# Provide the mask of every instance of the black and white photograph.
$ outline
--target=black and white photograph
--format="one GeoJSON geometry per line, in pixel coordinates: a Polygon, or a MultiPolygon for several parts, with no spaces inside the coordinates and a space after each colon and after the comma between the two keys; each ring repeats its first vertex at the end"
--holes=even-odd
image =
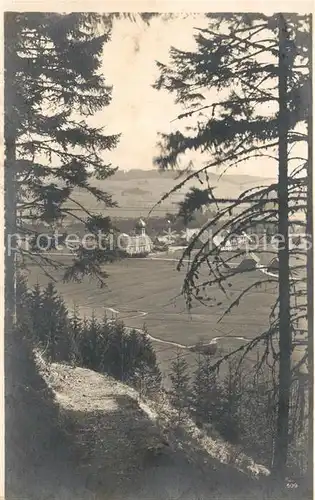
{"type": "Polygon", "coordinates": [[[313,191],[312,62],[313,2],[253,4],[250,10],[217,2],[160,2],[143,2],[149,8],[117,8],[93,3],[41,4],[40,11],[18,2],[3,12],[3,210],[4,428],[3,500],[18,500],[312,500],[313,494],[313,191]]]}

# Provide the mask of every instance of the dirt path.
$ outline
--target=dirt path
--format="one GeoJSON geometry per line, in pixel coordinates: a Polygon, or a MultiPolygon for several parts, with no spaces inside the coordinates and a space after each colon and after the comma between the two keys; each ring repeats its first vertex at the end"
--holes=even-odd
{"type": "Polygon", "coordinates": [[[72,439],[73,445],[71,459],[87,489],[97,495],[94,499],[129,500],[166,500],[171,499],[196,500],[224,498],[224,500],[250,497],[249,493],[254,486],[254,481],[233,466],[222,463],[219,458],[223,448],[210,439],[200,443],[193,432],[187,433],[184,428],[173,432],[162,415],[166,410],[160,412],[139,399],[136,391],[103,375],[85,369],[53,364],[46,370],[45,377],[54,391],[61,410],[62,418],[72,439]],[[207,450],[206,442],[210,443],[207,450]]]}

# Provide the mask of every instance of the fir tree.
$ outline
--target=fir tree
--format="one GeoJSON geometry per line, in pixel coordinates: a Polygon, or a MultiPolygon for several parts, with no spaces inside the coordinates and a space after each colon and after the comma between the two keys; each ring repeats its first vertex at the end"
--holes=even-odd
{"type": "MultiPolygon", "coordinates": [[[[63,268],[65,278],[81,279],[85,274],[95,275],[102,285],[106,276],[102,265],[118,256],[109,248],[85,251],[82,246],[77,249],[71,266],[65,265],[40,251],[36,242],[39,231],[38,224],[46,224],[45,231],[51,238],[55,227],[61,224],[65,216],[83,223],[89,232],[104,232],[104,240],[111,229],[110,219],[102,215],[105,208],[115,205],[110,195],[89,182],[91,177],[105,181],[116,169],[105,160],[106,152],[114,148],[118,140],[118,135],[107,135],[101,128],[93,127],[88,124],[89,117],[109,104],[111,96],[111,89],[100,72],[104,44],[109,40],[111,20],[124,14],[116,13],[101,16],[95,13],[74,13],[66,14],[30,12],[6,12],[4,18],[4,82],[5,212],[5,307],[6,395],[15,394],[17,384],[29,385],[23,380],[12,379],[10,373],[17,373],[11,361],[12,345],[18,346],[15,324],[20,318],[21,309],[16,306],[16,266],[32,262],[44,267],[45,272],[53,277],[47,265],[63,268]],[[99,204],[100,210],[98,214],[92,214],[75,199],[74,192],[78,187],[94,197],[99,204]],[[9,252],[10,240],[13,247],[17,244],[13,236],[17,234],[18,242],[25,237],[16,259],[16,252],[9,252]]],[[[8,396],[6,403],[6,418],[12,419],[16,410],[8,396]]],[[[154,13],[142,13],[141,17],[147,23],[154,13]]],[[[35,370],[34,362],[25,350],[25,358],[35,370]]],[[[126,14],[127,18],[136,19],[134,14],[126,14]]],[[[24,342],[19,345],[24,350],[24,342]]],[[[37,330],[31,334],[40,334],[37,330]]]]}
{"type": "MultiPolygon", "coordinates": [[[[238,305],[240,299],[261,283],[279,283],[279,297],[270,315],[271,326],[264,336],[268,336],[266,351],[274,335],[279,332],[278,353],[274,353],[273,364],[280,363],[279,378],[278,432],[274,473],[284,479],[287,454],[292,345],[291,332],[296,330],[296,317],[300,321],[309,314],[304,305],[312,300],[310,285],[312,278],[308,276],[308,299],[306,300],[306,280],[303,275],[298,283],[290,278],[295,271],[305,269],[305,264],[295,261],[301,257],[298,250],[291,250],[289,270],[288,231],[289,219],[298,213],[306,214],[307,221],[301,221],[301,227],[311,227],[311,203],[312,191],[307,182],[311,175],[311,94],[310,65],[311,55],[310,16],[294,14],[234,14],[208,14],[206,26],[195,31],[196,50],[188,52],[173,48],[170,52],[170,64],[157,63],[161,74],[155,86],[173,93],[177,102],[186,106],[186,111],[177,117],[188,125],[184,131],[176,131],[161,138],[161,154],[155,161],[161,169],[176,168],[186,152],[200,150],[203,154],[204,166],[196,170],[187,168],[185,178],[173,188],[172,193],[184,186],[186,182],[195,177],[203,183],[205,188],[189,193],[180,207],[181,214],[186,220],[195,212],[205,206],[217,205],[218,213],[193,239],[182,257],[191,260],[183,289],[190,306],[194,297],[204,303],[212,298],[208,296],[215,284],[223,288],[227,275],[224,271],[230,260],[219,255],[223,244],[209,250],[206,243],[196,252],[192,253],[204,232],[223,223],[223,229],[246,231],[254,224],[270,222],[278,225],[280,234],[285,238],[284,250],[279,250],[279,278],[267,278],[244,288],[225,313],[238,305]],[[220,199],[214,195],[214,188],[209,168],[225,164],[226,170],[256,157],[274,158],[279,172],[278,182],[243,192],[238,198],[220,199]],[[199,284],[198,276],[200,269],[205,263],[210,266],[210,279],[199,284]],[[293,151],[304,143],[309,150],[297,160],[293,151]],[[297,306],[290,305],[290,294],[299,297],[297,306]],[[217,99],[214,103],[209,98],[209,91],[217,91],[217,99]],[[225,203],[224,208],[219,208],[220,201],[225,203]],[[289,161],[292,170],[288,176],[289,161]],[[237,215],[234,209],[242,209],[237,215]],[[250,209],[243,207],[249,203],[250,209]]],[[[309,350],[313,352],[312,323],[309,323],[309,350]]],[[[310,251],[307,255],[309,275],[313,275],[310,251]]],[[[255,346],[261,337],[257,336],[250,348],[255,346]]],[[[309,380],[311,400],[313,381],[309,380]]],[[[241,250],[236,253],[242,257],[246,251],[241,250]]]]}
{"type": "MultiPolygon", "coordinates": [[[[39,335],[43,332],[45,327],[43,323],[44,319],[43,312],[43,296],[41,288],[38,282],[33,288],[30,293],[28,302],[31,325],[31,329],[32,335],[34,339],[39,340],[39,335]]],[[[41,334],[45,335],[44,333],[41,334]]]]}
{"type": "Polygon", "coordinates": [[[240,375],[239,370],[236,369],[237,363],[237,359],[228,359],[228,370],[223,382],[222,400],[220,407],[220,414],[217,420],[218,424],[217,425],[220,431],[225,438],[234,443],[238,443],[241,435],[243,422],[239,416],[240,412],[242,395],[240,375]]]}
{"type": "MultiPolygon", "coordinates": [[[[113,228],[109,218],[103,214],[105,208],[116,206],[110,194],[89,181],[93,179],[102,183],[116,172],[118,168],[105,161],[106,153],[115,148],[119,140],[119,135],[107,135],[102,127],[94,127],[89,124],[89,118],[110,104],[112,88],[100,72],[104,48],[109,39],[114,18],[126,17],[134,21],[139,17],[147,24],[156,14],[125,14],[71,13],[67,14],[34,12],[30,13],[6,12],[5,17],[5,135],[6,229],[8,238],[17,233],[29,242],[18,249],[23,261],[62,266],[59,261],[43,255],[36,240],[40,232],[35,227],[43,224],[53,249],[57,242],[53,231],[61,225],[66,217],[83,224],[89,233],[97,235],[100,230],[104,235],[103,249],[87,250],[80,244],[74,254],[73,266],[64,266],[66,278],[80,279],[85,274],[96,275],[102,284],[107,275],[101,265],[118,256],[106,243],[113,228]],[[99,205],[99,213],[92,213],[76,199],[75,192],[77,188],[95,198],[99,205]]],[[[64,228],[61,237],[63,241],[67,233],[64,228]]]]}
{"type": "Polygon", "coordinates": [[[124,380],[129,382],[133,378],[138,362],[140,366],[140,364],[143,356],[141,350],[141,339],[139,333],[135,330],[130,330],[124,329],[122,338],[121,343],[121,357],[123,357],[123,362],[124,380]]]}
{"type": "MultiPolygon", "coordinates": [[[[61,224],[65,216],[81,221],[87,227],[99,228],[106,235],[111,227],[109,219],[101,215],[103,209],[113,205],[113,201],[107,193],[90,184],[90,177],[104,180],[116,170],[105,161],[103,155],[118,143],[118,135],[105,135],[102,129],[89,126],[88,121],[89,116],[109,105],[111,90],[99,72],[103,47],[109,37],[109,30],[106,26],[99,35],[95,33],[96,24],[102,19],[96,14],[73,13],[67,14],[6,12],[4,22],[4,131],[5,235],[5,335],[7,395],[15,392],[10,372],[16,373],[10,355],[12,343],[18,344],[12,337],[16,334],[16,266],[32,262],[44,267],[45,271],[50,274],[47,265],[64,268],[64,277],[79,279],[85,274],[94,274],[103,282],[106,276],[101,266],[114,256],[108,251],[78,249],[70,266],[64,265],[40,251],[36,240],[40,232],[33,224],[46,224],[45,233],[52,238],[56,224],[61,224]],[[78,187],[93,195],[100,204],[100,214],[91,214],[73,198],[73,191],[78,187]],[[10,250],[10,245],[16,248],[23,237],[18,253],[10,250]],[[73,208],[81,208],[79,212],[73,208]]],[[[6,403],[6,413],[11,414],[14,410],[8,397],[6,403]]],[[[42,334],[40,330],[30,331],[35,337],[42,334]]],[[[40,328],[36,319],[36,327],[40,328]]]]}
{"type": "Polygon", "coordinates": [[[182,421],[183,416],[188,407],[189,403],[189,397],[190,389],[189,385],[190,379],[188,368],[188,363],[178,350],[175,360],[171,363],[171,371],[170,378],[172,385],[170,396],[171,402],[177,411],[177,416],[179,425],[182,421]]]}
{"type": "Polygon", "coordinates": [[[106,313],[105,313],[103,318],[100,322],[99,337],[99,350],[100,348],[99,357],[99,371],[102,372],[108,373],[108,368],[110,364],[108,356],[109,342],[109,338],[112,327],[111,323],[108,319],[106,313]]]}
{"type": "Polygon", "coordinates": [[[139,392],[140,397],[156,398],[161,390],[162,376],[161,372],[156,364],[152,365],[152,364],[149,365],[142,361],[137,362],[132,374],[131,374],[128,382],[139,392]]]}
{"type": "Polygon", "coordinates": [[[79,308],[77,304],[74,304],[70,317],[70,324],[72,329],[74,333],[79,334],[82,328],[82,320],[79,312],[79,308]]]}
{"type": "MultiPolygon", "coordinates": [[[[29,342],[34,341],[34,337],[33,328],[34,317],[38,319],[38,314],[40,309],[41,301],[39,297],[39,303],[37,309],[37,315],[32,314],[32,304],[31,291],[28,287],[27,280],[23,274],[19,273],[17,276],[16,291],[16,316],[17,324],[19,325],[16,331],[23,332],[23,337],[29,342]]],[[[33,311],[34,314],[34,308],[33,311]]]]}
{"type": "Polygon", "coordinates": [[[88,329],[89,331],[88,324],[88,320],[86,316],[84,314],[82,321],[81,330],[79,340],[79,344],[78,348],[79,352],[79,357],[81,364],[81,366],[85,366],[85,363],[89,356],[89,342],[88,329]]]}
{"type": "Polygon", "coordinates": [[[49,283],[45,289],[42,289],[38,283],[31,290],[27,290],[25,283],[23,286],[24,292],[20,306],[19,323],[21,328],[24,323],[26,329],[29,341],[39,345],[50,359],[56,361],[60,360],[67,361],[72,348],[70,340],[70,324],[67,310],[63,301],[57,292],[53,284],[49,283]]]}
{"type": "Polygon", "coordinates": [[[99,370],[101,349],[100,342],[100,325],[93,310],[92,317],[88,319],[85,332],[85,337],[82,348],[82,354],[83,366],[96,371],[99,370]]]}
{"type": "Polygon", "coordinates": [[[71,350],[71,359],[73,363],[78,365],[82,364],[82,360],[80,351],[82,336],[83,325],[82,320],[80,316],[78,307],[75,303],[69,320],[71,350]]]}
{"type": "MultiPolygon", "coordinates": [[[[45,225],[47,235],[53,243],[55,228],[62,223],[66,216],[82,222],[89,232],[96,234],[102,230],[105,239],[111,229],[110,218],[102,216],[102,209],[116,205],[110,195],[90,183],[91,177],[104,181],[117,170],[103,160],[105,153],[117,145],[120,136],[105,134],[102,128],[93,127],[88,124],[88,118],[108,105],[111,99],[111,89],[99,71],[104,47],[110,36],[110,26],[105,26],[97,33],[96,27],[101,21],[101,15],[85,13],[58,14],[50,13],[12,13],[5,15],[5,142],[6,224],[7,238],[17,233],[28,241],[18,250],[24,261],[61,266],[56,260],[43,254],[37,239],[39,232],[32,223],[45,225]],[[99,202],[100,212],[93,215],[75,199],[74,194],[76,187],[86,191],[99,202]]],[[[100,265],[115,257],[111,249],[85,249],[80,244],[74,254],[73,264],[65,269],[65,278],[79,279],[85,274],[95,275],[102,281],[106,276],[100,265]]]]}
{"type": "Polygon", "coordinates": [[[158,366],[155,352],[150,339],[147,334],[147,329],[145,325],[142,334],[134,330],[130,332],[128,345],[129,347],[128,352],[132,362],[130,369],[130,382],[139,392],[141,397],[142,396],[156,397],[161,388],[162,375],[158,366]]]}
{"type": "Polygon", "coordinates": [[[115,322],[111,323],[108,338],[108,347],[106,356],[107,364],[107,373],[117,379],[125,382],[127,375],[128,363],[127,348],[126,331],[125,327],[122,322],[115,322]]]}
{"type": "Polygon", "coordinates": [[[194,375],[192,390],[192,400],[195,411],[196,421],[202,423],[209,423],[216,420],[217,414],[218,395],[216,375],[211,368],[210,356],[203,356],[199,355],[198,360],[197,369],[194,375]]]}
{"type": "Polygon", "coordinates": [[[149,366],[155,366],[157,361],[155,352],[153,347],[152,342],[148,335],[148,331],[146,325],[144,325],[141,333],[137,331],[134,331],[135,336],[137,336],[139,346],[137,358],[140,362],[144,363],[149,366]]]}
{"type": "Polygon", "coordinates": [[[38,331],[39,339],[43,345],[47,342],[45,349],[46,349],[46,354],[54,361],[69,361],[70,357],[71,349],[69,334],[70,323],[69,325],[68,311],[65,306],[64,302],[58,294],[53,284],[49,283],[43,292],[42,297],[42,307],[41,311],[42,317],[42,329],[38,331]]]}

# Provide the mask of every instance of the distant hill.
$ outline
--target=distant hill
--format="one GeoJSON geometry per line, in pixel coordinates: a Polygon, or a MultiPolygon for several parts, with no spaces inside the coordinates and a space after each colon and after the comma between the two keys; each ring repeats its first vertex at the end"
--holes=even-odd
{"type": "Polygon", "coordinates": [[[118,170],[113,178],[111,179],[120,180],[144,179],[149,179],[159,177],[162,175],[166,178],[173,179],[179,174],[173,171],[168,171],[161,173],[156,169],[142,170],[144,169],[133,169],[126,171],[122,170],[118,170]]]}
{"type": "Polygon", "coordinates": [[[130,195],[134,195],[138,196],[145,195],[149,195],[153,194],[149,191],[141,189],[137,187],[133,188],[127,189],[121,192],[123,196],[130,195]]]}
{"type": "MultiPolygon", "coordinates": [[[[182,188],[161,204],[157,204],[162,196],[176,186],[184,177],[178,178],[178,171],[161,172],[156,169],[144,170],[137,169],[128,171],[117,171],[115,175],[102,181],[92,179],[91,183],[111,194],[119,207],[106,210],[107,215],[118,217],[128,217],[132,218],[141,217],[147,217],[153,206],[157,205],[151,215],[156,216],[161,216],[167,213],[175,213],[178,209],[178,204],[184,197],[188,190],[194,186],[204,188],[197,179],[193,178],[182,188]]],[[[214,189],[215,195],[222,198],[236,197],[245,190],[256,186],[269,185],[274,179],[261,178],[257,176],[230,174],[220,176],[214,173],[209,173],[209,182],[214,189]]],[[[91,210],[98,211],[105,210],[101,203],[97,203],[91,195],[82,190],[77,189],[72,197],[91,210]]]]}
{"type": "MultiPolygon", "coordinates": [[[[143,169],[135,169],[126,171],[122,170],[118,170],[111,180],[119,181],[121,180],[125,181],[137,179],[138,180],[159,179],[163,178],[166,179],[175,180],[179,177],[180,171],[176,170],[171,170],[162,172],[157,169],[141,170],[143,169]]],[[[254,176],[241,174],[226,174],[220,178],[219,174],[209,172],[208,175],[210,182],[218,182],[223,179],[229,183],[238,184],[243,184],[257,182],[265,182],[266,178],[258,176],[254,176]]],[[[275,179],[268,178],[267,181],[274,181],[275,179]]],[[[180,178],[180,180],[185,177],[184,176],[180,178]]]]}

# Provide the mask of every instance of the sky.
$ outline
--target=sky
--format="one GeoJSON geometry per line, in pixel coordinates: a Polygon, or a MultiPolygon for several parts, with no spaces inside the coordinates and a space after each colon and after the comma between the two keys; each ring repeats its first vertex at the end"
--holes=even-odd
{"type": "MultiPolygon", "coordinates": [[[[95,119],[98,125],[105,125],[106,133],[121,133],[121,138],[118,147],[112,152],[108,153],[108,160],[114,165],[123,170],[136,169],[154,169],[153,159],[158,153],[157,144],[160,132],[168,133],[181,127],[176,117],[185,110],[181,106],[174,103],[174,96],[164,91],[157,91],[151,87],[159,74],[156,64],[156,60],[167,64],[170,46],[187,50],[193,50],[195,46],[193,35],[195,31],[193,27],[204,27],[206,22],[204,18],[196,15],[183,18],[175,18],[165,22],[160,17],[152,19],[148,26],[140,19],[134,22],[125,19],[115,21],[112,32],[111,41],[105,45],[103,65],[102,69],[109,85],[113,85],[112,101],[110,105],[97,115],[95,119]]],[[[250,160],[234,169],[229,173],[236,173],[267,177],[276,177],[277,162],[273,159],[262,158],[250,160]]],[[[187,164],[191,158],[194,162],[195,166],[200,167],[207,160],[200,153],[187,157],[187,164]]],[[[217,95],[215,91],[208,97],[217,100],[217,95]]]]}
{"type": "Polygon", "coordinates": [[[174,20],[165,22],[159,18],[151,20],[150,26],[145,25],[140,19],[135,22],[124,20],[117,20],[114,24],[111,41],[105,47],[103,68],[109,84],[113,85],[112,104],[102,112],[109,131],[122,134],[119,145],[110,157],[123,169],[139,168],[144,169],[153,168],[152,158],[159,152],[156,146],[158,140],[158,133],[175,131],[178,127],[178,123],[171,122],[182,112],[182,107],[175,105],[173,96],[164,91],[158,91],[151,88],[159,74],[155,61],[167,62],[169,49],[173,45],[183,48],[191,49],[195,46],[193,36],[193,27],[196,23],[196,19],[191,18],[174,20]]]}

